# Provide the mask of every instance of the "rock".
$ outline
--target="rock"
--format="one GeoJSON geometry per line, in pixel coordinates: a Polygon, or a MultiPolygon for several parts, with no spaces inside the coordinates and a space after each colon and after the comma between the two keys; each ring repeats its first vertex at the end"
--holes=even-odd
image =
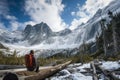
{"type": "Polygon", "coordinates": [[[59,72],[58,75],[61,76],[67,75],[71,73],[67,70],[63,70],[59,72]]]}

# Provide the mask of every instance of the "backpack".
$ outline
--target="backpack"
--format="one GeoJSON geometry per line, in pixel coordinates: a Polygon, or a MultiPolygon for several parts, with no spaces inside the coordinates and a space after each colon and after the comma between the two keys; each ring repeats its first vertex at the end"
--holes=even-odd
{"type": "Polygon", "coordinates": [[[34,56],[30,54],[26,54],[25,57],[25,64],[27,68],[32,67],[36,66],[35,65],[35,60],[34,56]]]}

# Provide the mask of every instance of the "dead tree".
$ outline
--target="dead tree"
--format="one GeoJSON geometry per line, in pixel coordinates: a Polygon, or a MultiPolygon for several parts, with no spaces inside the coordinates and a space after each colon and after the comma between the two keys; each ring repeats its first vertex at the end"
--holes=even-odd
{"type": "Polygon", "coordinates": [[[91,67],[93,71],[93,80],[98,80],[98,77],[96,72],[96,68],[95,67],[94,62],[91,62],[91,67]]]}
{"type": "Polygon", "coordinates": [[[65,63],[54,66],[53,66],[49,68],[41,69],[38,73],[34,72],[26,71],[21,71],[15,73],[19,76],[23,76],[23,79],[21,80],[45,80],[45,79],[50,77],[57,73],[58,72],[63,69],[72,62],[70,61],[69,61],[65,62],[65,63]]]}
{"type": "Polygon", "coordinates": [[[108,80],[120,80],[119,77],[116,77],[114,72],[106,70],[98,65],[95,65],[98,69],[99,70],[103,73],[108,80]]]}

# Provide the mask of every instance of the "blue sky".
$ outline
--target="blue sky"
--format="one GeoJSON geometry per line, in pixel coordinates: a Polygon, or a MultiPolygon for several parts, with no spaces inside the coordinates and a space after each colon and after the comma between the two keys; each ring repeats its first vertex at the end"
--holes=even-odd
{"type": "Polygon", "coordinates": [[[66,28],[74,29],[79,25],[84,22],[84,23],[88,21],[87,20],[91,18],[99,8],[103,8],[109,4],[109,3],[114,0],[0,0],[0,28],[3,28],[14,31],[15,30],[23,30],[27,24],[35,25],[36,24],[41,23],[39,22],[44,22],[48,24],[53,31],[58,31],[62,30],[66,28]]]}
{"type": "Polygon", "coordinates": [[[64,11],[61,16],[64,21],[68,24],[70,24],[74,18],[75,17],[71,15],[71,12],[74,11],[78,11],[79,9],[77,7],[78,4],[82,6],[85,2],[85,0],[63,0],[63,5],[64,3],[66,7],[65,7],[64,11]]]}

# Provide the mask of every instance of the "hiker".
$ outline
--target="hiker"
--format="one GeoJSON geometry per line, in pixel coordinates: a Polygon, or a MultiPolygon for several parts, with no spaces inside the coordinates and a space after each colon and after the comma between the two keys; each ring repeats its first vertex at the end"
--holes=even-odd
{"type": "Polygon", "coordinates": [[[25,55],[25,61],[26,67],[28,71],[33,71],[38,72],[39,68],[38,64],[37,63],[37,59],[35,59],[34,55],[34,51],[32,50],[31,49],[30,53],[25,55]]]}

